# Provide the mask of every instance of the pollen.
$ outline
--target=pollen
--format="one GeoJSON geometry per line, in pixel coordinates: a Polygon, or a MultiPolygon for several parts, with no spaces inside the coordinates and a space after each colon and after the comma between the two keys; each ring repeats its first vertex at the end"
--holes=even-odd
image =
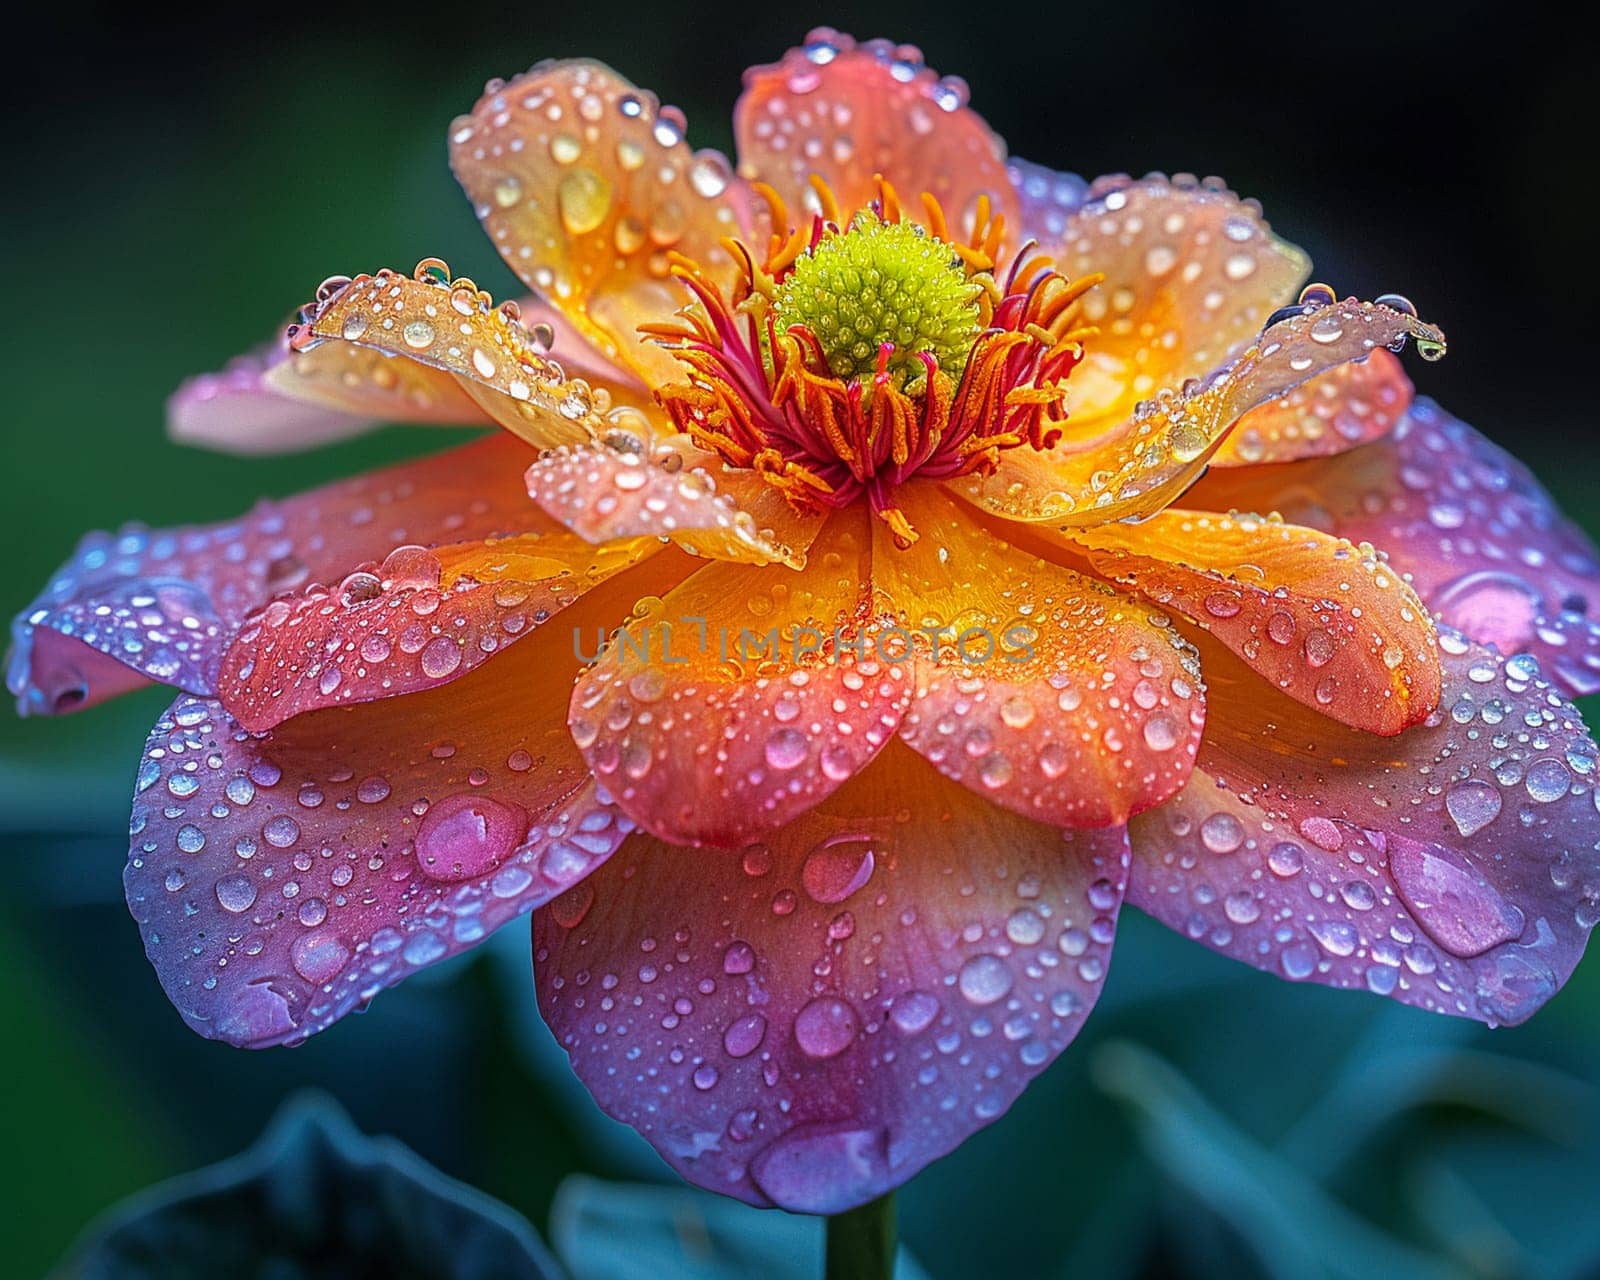
{"type": "Polygon", "coordinates": [[[926,365],[918,356],[931,355],[939,367],[958,380],[981,326],[980,298],[984,290],[950,246],[911,221],[885,222],[872,210],[858,212],[846,233],[824,237],[808,252],[800,255],[775,293],[774,316],[780,332],[801,325],[814,336],[831,375],[842,380],[867,379],[878,371],[882,347],[891,347],[886,369],[901,388],[925,376],[926,365]]]}

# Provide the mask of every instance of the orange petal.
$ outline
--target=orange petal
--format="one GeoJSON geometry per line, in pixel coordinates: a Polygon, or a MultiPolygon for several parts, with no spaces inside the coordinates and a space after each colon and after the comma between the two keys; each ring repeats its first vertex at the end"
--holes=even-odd
{"type": "Polygon", "coordinates": [[[524,281],[564,310],[577,327],[607,354],[625,361],[649,383],[676,375],[677,363],[669,353],[638,338],[637,325],[667,319],[688,297],[669,277],[669,249],[698,261],[720,283],[731,281],[733,261],[720,240],[750,231],[748,191],[717,152],[692,153],[685,143],[683,115],[597,62],[565,61],[541,65],[507,83],[493,82],[470,114],[456,119],[450,131],[451,165],[502,256],[524,281]]]}
{"type": "Polygon", "coordinates": [[[1438,703],[1441,676],[1433,628],[1425,607],[1395,569],[1366,547],[1276,519],[1168,509],[1138,524],[1113,524],[1073,531],[1069,543],[1080,548],[1098,572],[1183,615],[1216,636],[1256,672],[1299,701],[1356,728],[1390,736],[1426,718],[1438,703]]]}
{"type": "Polygon", "coordinates": [[[782,495],[750,472],[725,468],[719,459],[680,437],[651,446],[649,452],[594,446],[553,450],[536,461],[527,471],[528,492],[543,511],[592,544],[641,536],[663,536],[694,552],[717,559],[762,565],[777,562],[798,568],[805,564],[805,552],[821,525],[823,517],[798,515],[782,495]]]}
{"type": "Polygon", "coordinates": [[[1006,546],[975,524],[958,504],[926,486],[900,490],[905,510],[920,538],[908,551],[896,551],[885,534],[873,558],[874,585],[897,607],[906,627],[927,636],[915,663],[916,695],[900,735],[948,777],[1014,812],[1059,826],[1090,827],[1116,824],[1174,794],[1187,780],[1200,739],[1206,705],[1191,647],[1154,611],[1085,576],[1006,546]]]}
{"type": "Polygon", "coordinates": [[[1275,308],[1289,300],[1309,271],[1309,260],[1301,251],[1271,235],[1256,203],[1240,199],[1217,183],[1152,176],[1136,181],[1126,178],[1101,179],[1090,191],[1086,203],[1067,220],[1059,267],[1071,279],[1102,272],[1105,282],[1084,297],[1084,319],[1100,331],[1086,342],[1086,359],[1073,373],[1070,400],[1074,422],[1082,426],[1126,417],[1138,401],[1217,368],[1257,335],[1275,308]]]}
{"type": "Polygon", "coordinates": [[[1262,405],[1246,414],[1210,460],[1213,466],[1261,465],[1335,454],[1389,434],[1413,401],[1413,387],[1398,358],[1389,351],[1374,351],[1366,360],[1337,367],[1297,387],[1282,398],[1262,405]]]}
{"type": "Polygon", "coordinates": [[[1004,143],[967,104],[964,83],[936,75],[914,47],[875,40],[858,45],[851,37],[820,28],[776,64],[750,68],[734,115],[740,174],[772,185],[792,209],[817,207],[809,179],[815,173],[829,185],[845,212],[864,207],[878,195],[875,176],[884,175],[912,205],[923,191],[937,197],[954,226],[965,226],[983,195],[1012,228],[1018,225],[1017,202],[1005,165],[1004,143]]]}
{"type": "Polygon", "coordinates": [[[1186,391],[1167,392],[1143,404],[1125,424],[1088,445],[1044,451],[1019,448],[1002,452],[995,474],[963,482],[958,488],[987,509],[1013,520],[1052,522],[1065,527],[1083,527],[1152,514],[1174,500],[1197,478],[1237,422],[1251,410],[1329,370],[1415,337],[1433,359],[1443,350],[1443,335],[1414,317],[1381,305],[1351,299],[1297,313],[1268,328],[1236,362],[1186,391]]]}
{"type": "MultiPolygon", "coordinates": [[[[443,371],[496,422],[538,447],[546,447],[598,438],[610,429],[611,396],[605,389],[593,389],[581,379],[567,380],[520,320],[520,309],[512,302],[496,308],[491,297],[466,278],[449,280],[447,267],[437,260],[425,260],[410,277],[386,269],[319,294],[304,325],[290,327],[291,343],[297,350],[315,350],[326,343],[353,344],[443,371]]],[[[634,408],[614,410],[632,422],[640,416],[634,408]]]]}
{"type": "Polygon", "coordinates": [[[819,802],[864,765],[893,736],[910,695],[903,669],[874,659],[869,643],[859,657],[833,640],[836,630],[856,631],[867,547],[858,515],[850,512],[826,528],[807,569],[799,573],[720,564],[704,568],[633,622],[578,681],[569,710],[572,734],[599,780],[637,823],[671,842],[734,845],[780,826],[819,802]]]}
{"type": "MultiPolygon", "coordinates": [[[[431,548],[404,545],[380,563],[360,565],[333,588],[316,584],[295,595],[275,599],[243,624],[222,663],[217,696],[246,731],[261,732],[308,711],[415,693],[462,677],[540,628],[603,582],[661,548],[654,539],[637,539],[600,550],[563,531],[431,548]]],[[[639,595],[655,592],[675,580],[668,566],[617,606],[618,621],[639,595]]]]}

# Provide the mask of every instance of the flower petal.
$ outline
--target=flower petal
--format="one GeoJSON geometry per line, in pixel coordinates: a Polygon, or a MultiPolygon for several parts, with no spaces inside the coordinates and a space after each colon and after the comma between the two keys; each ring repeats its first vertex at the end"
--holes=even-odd
{"type": "MultiPolygon", "coordinates": [[[[523,324],[519,306],[511,302],[496,308],[490,296],[467,278],[450,279],[447,266],[437,260],[425,260],[410,277],[386,269],[319,292],[303,324],[290,327],[290,344],[298,351],[314,351],[327,343],[352,344],[443,371],[496,422],[539,448],[600,438],[608,429],[609,392],[569,378],[523,324]]],[[[619,409],[631,423],[640,416],[634,407],[619,409]]]]}
{"type": "Polygon", "coordinates": [[[1061,243],[1060,269],[1071,279],[1101,272],[1106,280],[1083,299],[1084,319],[1100,329],[1087,344],[1085,362],[1073,373],[1071,401],[1075,423],[1117,421],[1129,415],[1137,402],[1221,366],[1256,337],[1275,308],[1288,301],[1309,272],[1309,259],[1299,250],[1272,235],[1255,202],[1242,200],[1217,181],[1154,175],[1136,181],[1121,175],[1097,180],[1067,224],[1061,243]]]}
{"type": "Polygon", "coordinates": [[[920,495],[903,490],[904,508],[920,538],[908,551],[896,551],[884,541],[874,559],[874,583],[928,641],[915,659],[915,699],[900,731],[903,739],[945,775],[987,799],[1036,820],[1070,828],[1114,825],[1178,792],[1188,777],[1204,724],[1205,700],[1191,648],[1158,614],[1091,579],[1006,545],[973,523],[965,507],[926,489],[920,495]]]}
{"type": "Polygon", "coordinates": [[[426,549],[415,545],[397,548],[380,564],[368,561],[331,589],[316,583],[295,596],[278,597],[243,625],[224,658],[218,684],[218,698],[243,728],[257,734],[307,711],[409,694],[463,677],[514,642],[536,630],[597,585],[661,548],[655,539],[639,539],[601,551],[564,532],[554,532],[426,549]]]}
{"type": "Polygon", "coordinates": [[[799,516],[778,491],[752,473],[724,467],[719,459],[679,437],[628,449],[597,446],[563,448],[548,452],[530,466],[526,477],[530,496],[545,513],[592,544],[649,535],[669,538],[693,551],[713,558],[760,565],[777,562],[798,568],[805,563],[807,549],[821,524],[821,517],[799,516]]]}
{"type": "Polygon", "coordinates": [[[1286,518],[1355,540],[1368,540],[1389,554],[1436,617],[1505,654],[1529,650],[1565,690],[1578,696],[1600,692],[1600,556],[1589,537],[1565,516],[1528,468],[1476,431],[1426,399],[1419,400],[1391,437],[1335,457],[1279,466],[1212,472],[1185,501],[1221,511],[1237,506],[1281,511],[1286,518]]]}
{"type": "Polygon", "coordinates": [[[996,473],[966,483],[965,492],[987,509],[1009,519],[1052,522],[1073,528],[1151,514],[1174,500],[1200,473],[1243,415],[1328,370],[1415,337],[1432,359],[1443,351],[1443,334],[1408,314],[1354,299],[1299,312],[1271,326],[1232,364],[1190,388],[1142,402],[1131,418],[1109,433],[1086,444],[1043,451],[1019,448],[1001,452],[996,473]]]}
{"type": "Polygon", "coordinates": [[[1208,641],[1204,650],[1212,713],[1194,778],[1177,800],[1136,820],[1130,901],[1182,932],[1234,957],[1293,979],[1374,991],[1423,1008],[1496,1022],[1520,1023],[1569,976],[1600,913],[1600,821],[1595,808],[1596,750],[1576,710],[1543,681],[1527,656],[1504,659],[1448,630],[1439,635],[1446,688],[1436,715],[1398,738],[1384,739],[1339,727],[1261,686],[1235,659],[1208,641]]]}
{"type": "Polygon", "coordinates": [[[1336,367],[1246,414],[1212,458],[1211,465],[1224,467],[1253,466],[1335,454],[1387,435],[1402,418],[1413,400],[1413,387],[1398,358],[1387,350],[1378,350],[1364,360],[1336,367]]]}
{"type": "Polygon", "coordinates": [[[492,420],[445,373],[414,362],[390,358],[382,352],[340,343],[312,351],[291,352],[281,340],[232,361],[223,371],[193,377],[180,386],[168,402],[168,432],[178,442],[244,455],[293,452],[357,435],[384,421],[492,426],[492,420]]]}
{"type": "Polygon", "coordinates": [[[937,197],[954,226],[965,226],[983,195],[1011,227],[1018,223],[1016,196],[1006,171],[1004,143],[968,105],[966,85],[927,68],[918,49],[879,39],[861,43],[829,28],[812,30],[802,47],[788,51],[779,63],[747,69],[734,120],[740,174],[772,185],[792,210],[817,207],[809,181],[814,173],[829,185],[843,210],[862,209],[877,196],[876,176],[882,174],[914,208],[923,191],[937,197]]]}
{"type": "Polygon", "coordinates": [[[597,62],[563,61],[542,64],[507,83],[493,82],[469,115],[458,118],[450,128],[451,165],[500,253],[524,281],[561,307],[577,327],[609,356],[623,360],[650,383],[673,375],[677,363],[668,352],[641,339],[635,329],[642,322],[666,320],[688,297],[668,276],[670,249],[700,262],[719,281],[732,278],[733,261],[720,240],[752,230],[749,194],[716,152],[692,153],[684,140],[684,116],[597,62]]]}
{"type": "Polygon", "coordinates": [[[1013,240],[1017,245],[1030,240],[1053,248],[1063,242],[1069,223],[1069,217],[1084,204],[1090,184],[1078,174],[1055,170],[1013,156],[1007,163],[1007,171],[1019,204],[1019,222],[1013,240]]]}
{"type": "MultiPolygon", "coordinates": [[[[576,662],[570,637],[554,629],[511,647],[498,662],[444,688],[296,717],[263,737],[249,737],[216,701],[182,696],[156,726],[139,773],[125,888],[148,954],[168,995],[188,1023],[203,1035],[254,1048],[301,1041],[414,971],[473,945],[498,926],[573,884],[614,850],[631,826],[596,788],[565,730],[564,711],[576,662]]],[[[613,580],[574,607],[585,624],[624,615],[635,595],[613,580]]]]}
{"type": "Polygon", "coordinates": [[[836,631],[858,632],[867,547],[857,520],[847,514],[825,529],[811,567],[797,573],[718,564],[702,569],[628,627],[628,642],[614,641],[576,684],[569,711],[573,736],[597,776],[637,824],[677,843],[733,845],[774,829],[815,805],[866,764],[891,738],[910,698],[909,684],[901,668],[875,660],[869,643],[857,654],[834,638],[836,631]]]}
{"type": "Polygon", "coordinates": [[[517,440],[502,434],[458,449],[334,484],[280,502],[265,502],[234,522],[154,531],[138,525],[88,535],[31,606],[15,618],[7,681],[22,714],[48,714],[87,707],[150,679],[200,693],[213,692],[223,653],[238,623],[272,596],[313,579],[331,581],[362,562],[383,556],[397,544],[451,541],[543,525],[544,520],[528,502],[520,478],[533,453],[517,440]]]}
{"type": "Polygon", "coordinates": [[[902,747],[893,747],[820,808],[742,852],[681,850],[638,835],[587,882],[534,915],[535,973],[542,1013],[603,1110],[638,1129],[682,1175],[702,1186],[757,1204],[813,1213],[838,1212],[885,1193],[997,1117],[1074,1036],[1100,991],[1127,866],[1125,830],[1061,833],[1007,813],[944,783],[902,747]]]}
{"type": "Polygon", "coordinates": [[[1135,525],[1118,523],[1072,531],[1067,544],[1081,547],[1095,571],[1184,616],[1211,633],[1263,677],[1300,702],[1353,727],[1391,736],[1428,717],[1438,703],[1441,677],[1433,629],[1427,611],[1396,571],[1371,551],[1315,530],[1259,517],[1168,509],[1135,525]]]}

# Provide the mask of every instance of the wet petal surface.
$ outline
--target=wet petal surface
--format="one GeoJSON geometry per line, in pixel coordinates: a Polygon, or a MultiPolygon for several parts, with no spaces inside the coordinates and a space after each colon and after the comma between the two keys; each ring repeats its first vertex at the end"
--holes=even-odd
{"type": "Polygon", "coordinates": [[[1185,501],[1221,511],[1236,506],[1279,510],[1289,519],[1380,547],[1407,576],[1435,616],[1507,655],[1528,649],[1567,691],[1581,696],[1600,690],[1600,555],[1587,535],[1561,513],[1554,500],[1525,466],[1467,425],[1425,399],[1419,401],[1390,438],[1332,458],[1280,466],[1211,473],[1185,501]]]}
{"type": "Polygon", "coordinates": [[[882,545],[874,559],[874,585],[889,597],[907,628],[905,649],[915,646],[915,698],[900,735],[943,774],[992,802],[1057,826],[1092,827],[1118,823],[1174,794],[1188,778],[1205,719],[1204,693],[1190,646],[1156,612],[1086,576],[1005,545],[973,522],[966,507],[927,489],[904,497],[904,509],[922,537],[908,552],[882,545]]]}
{"type": "Polygon", "coordinates": [[[315,580],[338,581],[344,572],[406,543],[438,543],[544,526],[546,522],[529,503],[520,478],[533,453],[506,435],[259,506],[243,517],[226,523],[156,530],[130,524],[116,533],[89,533],[33,604],[15,619],[7,683],[24,715],[77,710],[151,679],[203,694],[214,691],[223,653],[240,621],[269,598],[315,580]]]}
{"type": "Polygon", "coordinates": [[[1090,183],[1078,174],[1056,170],[1012,156],[1007,163],[1007,171],[1019,204],[1019,220],[1013,240],[1017,244],[1032,240],[1053,250],[1063,242],[1070,218],[1085,202],[1090,183]]]}
{"type": "Polygon", "coordinates": [[[1497,1023],[1518,1023],[1532,1014],[1569,976],[1600,913],[1600,823],[1595,804],[1596,749],[1574,708],[1541,679],[1527,656],[1504,659],[1446,630],[1439,637],[1446,682],[1439,709],[1428,722],[1387,740],[1334,726],[1257,683],[1231,656],[1209,642],[1204,651],[1212,711],[1194,778],[1181,796],[1131,825],[1135,854],[1129,900],[1195,940],[1286,978],[1370,991],[1422,1007],[1497,1023]]]}
{"type": "Polygon", "coordinates": [[[621,359],[649,381],[672,376],[677,364],[667,352],[640,339],[635,328],[645,321],[663,321],[688,298],[669,276],[669,250],[693,258],[724,284],[731,278],[733,260],[720,243],[721,237],[749,233],[749,195],[720,154],[689,150],[683,115],[597,62],[566,61],[541,64],[508,82],[492,82],[471,113],[456,120],[450,129],[451,165],[498,250],[522,280],[558,305],[605,354],[621,359]]]}
{"type": "Polygon", "coordinates": [[[567,533],[549,533],[431,548],[399,547],[382,561],[359,566],[334,587],[315,585],[296,595],[278,598],[245,622],[223,662],[217,694],[230,713],[246,730],[257,734],[305,711],[409,694],[458,679],[543,625],[600,583],[660,548],[654,540],[638,540],[599,551],[567,533]]]}
{"type": "Polygon", "coordinates": [[[1390,434],[1413,401],[1413,387],[1398,358],[1389,351],[1375,351],[1366,359],[1337,367],[1246,414],[1212,458],[1213,467],[1253,466],[1335,454],[1390,434]]]}
{"type": "Polygon", "coordinates": [[[1095,571],[1184,616],[1217,637],[1256,672],[1299,701],[1351,726],[1391,735],[1426,718],[1439,702],[1440,674],[1434,632],[1425,608],[1394,568],[1366,549],[1311,529],[1259,517],[1168,509],[1138,524],[1115,524],[1073,531],[1066,545],[1081,547],[1095,571]]]}
{"type": "Polygon", "coordinates": [[[815,173],[829,185],[844,211],[865,208],[877,194],[875,176],[881,173],[913,208],[923,191],[939,200],[953,227],[966,227],[982,195],[1013,227],[1018,221],[1016,199],[1005,167],[1003,143],[968,105],[966,84],[931,70],[914,47],[877,39],[861,43],[828,28],[819,28],[776,64],[750,68],[734,115],[740,174],[772,185],[792,210],[817,208],[808,180],[815,173]]]}
{"type": "Polygon", "coordinates": [[[546,514],[592,544],[647,535],[668,538],[694,552],[718,559],[755,564],[780,563],[799,568],[822,519],[798,515],[780,493],[749,471],[734,470],[681,438],[620,448],[601,445],[552,450],[531,465],[526,476],[530,496],[546,514]]]}
{"type": "Polygon", "coordinates": [[[637,836],[588,881],[535,914],[535,971],[542,1013],[603,1109],[637,1129],[690,1181],[753,1203],[816,1213],[839,1212],[891,1189],[997,1117],[1075,1035],[1103,982],[1125,875],[1127,837],[1122,829],[1062,834],[1003,811],[943,782],[903,747],[895,746],[818,810],[742,851],[685,850],[637,836]]]}
{"type": "MultiPolygon", "coordinates": [[[[254,1048],[301,1041],[415,971],[472,946],[500,925],[575,883],[615,849],[631,824],[597,792],[564,727],[563,714],[576,664],[568,637],[550,634],[514,646],[494,665],[441,689],[300,716],[261,738],[250,737],[212,700],[182,696],[154,728],[139,773],[125,883],[128,901],[162,985],[186,1021],[203,1035],[254,1048]]],[[[631,595],[613,581],[578,605],[588,622],[625,613],[631,595]]]]}
{"type": "Polygon", "coordinates": [[[708,566],[642,614],[579,679],[569,710],[572,734],[595,773],[639,825],[670,841],[729,846],[774,829],[817,804],[865,765],[892,737],[911,695],[906,670],[879,660],[866,638],[857,651],[838,637],[864,631],[860,608],[867,550],[858,519],[846,513],[825,530],[810,566],[801,573],[723,565],[708,566]]]}
{"type": "Polygon", "coordinates": [[[963,491],[987,509],[1013,520],[1052,521],[1064,526],[1088,526],[1150,514],[1171,502],[1198,477],[1236,423],[1249,411],[1327,371],[1414,337],[1430,359],[1443,353],[1443,335],[1409,314],[1371,303],[1349,300],[1305,310],[1273,324],[1233,364],[1183,391],[1166,390],[1139,405],[1129,420],[1087,444],[1062,446],[1050,451],[1014,449],[1001,453],[996,473],[967,483],[963,491]]]}
{"type": "Polygon", "coordinates": [[[1060,268],[1070,279],[1101,272],[1106,280],[1084,298],[1084,319],[1100,330],[1087,345],[1086,362],[1072,374],[1073,417],[1080,426],[1127,417],[1137,402],[1221,366],[1258,335],[1274,309],[1290,301],[1309,270],[1309,259],[1299,250],[1272,235],[1255,201],[1241,200],[1217,181],[1153,175],[1137,180],[1121,176],[1097,179],[1057,240],[1043,242],[1050,252],[1060,246],[1060,268]]]}
{"type": "MultiPolygon", "coordinates": [[[[518,304],[494,305],[492,297],[467,278],[452,279],[444,262],[430,258],[408,276],[388,270],[360,276],[335,289],[325,285],[301,326],[290,330],[293,348],[313,354],[329,345],[350,345],[406,360],[443,373],[492,420],[539,448],[600,438],[610,429],[611,393],[573,377],[548,357],[553,335],[541,334],[538,341],[523,322],[518,304]]],[[[630,405],[617,411],[630,423],[640,415],[630,405]]]]}

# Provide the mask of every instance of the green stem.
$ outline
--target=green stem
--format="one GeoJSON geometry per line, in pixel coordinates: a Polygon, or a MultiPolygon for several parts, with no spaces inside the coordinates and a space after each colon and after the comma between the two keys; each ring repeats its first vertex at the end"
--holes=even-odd
{"type": "Polygon", "coordinates": [[[895,1202],[892,1193],[843,1213],[826,1218],[826,1280],[892,1280],[897,1244],[895,1202]]]}

